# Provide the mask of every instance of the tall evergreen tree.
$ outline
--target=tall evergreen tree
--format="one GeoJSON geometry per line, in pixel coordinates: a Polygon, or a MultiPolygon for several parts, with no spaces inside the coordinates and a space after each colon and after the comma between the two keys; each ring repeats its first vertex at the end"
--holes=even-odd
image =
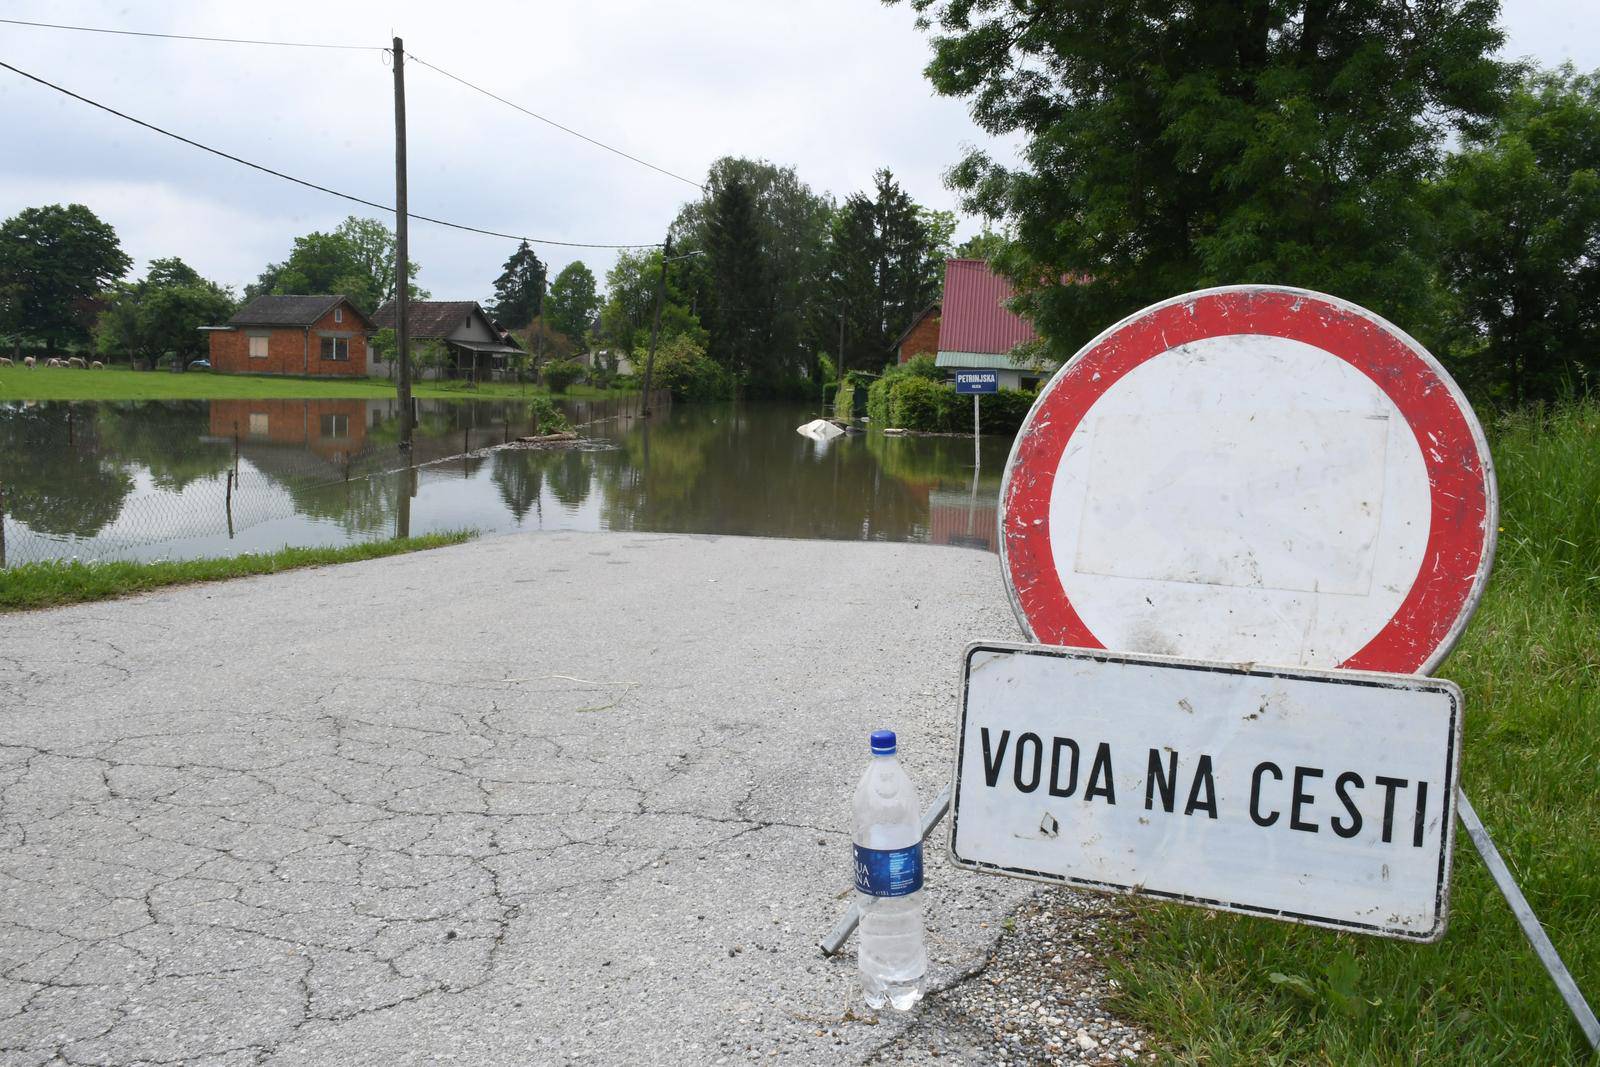
{"type": "Polygon", "coordinates": [[[705,239],[717,300],[711,311],[712,355],[735,375],[747,377],[769,369],[772,301],[765,280],[761,241],[757,226],[755,198],[749,183],[740,177],[717,187],[708,206],[705,230],[705,239]]]}
{"type": "Polygon", "coordinates": [[[1454,131],[1470,132],[1499,108],[1508,78],[1493,55],[1502,43],[1495,0],[1282,0],[1275,2],[1140,0],[908,0],[935,33],[929,77],[940,94],[970,99],[974,120],[992,135],[1020,137],[1022,164],[1010,167],[974,150],[951,173],[968,211],[1015,227],[1000,265],[1024,293],[1023,304],[1058,352],[1069,352],[1105,326],[1155,300],[1214,283],[1277,282],[1320,289],[1360,302],[1413,329],[1431,313],[1430,222],[1421,186],[1438,169],[1445,140],[1454,131]]]}
{"type": "Polygon", "coordinates": [[[873,195],[853,193],[835,219],[830,250],[830,276],[834,307],[845,318],[844,363],[849,369],[876,369],[888,359],[891,342],[938,295],[950,229],[946,221],[918,206],[886,169],[875,173],[873,195]]]}
{"type": "Polygon", "coordinates": [[[856,193],[848,197],[834,218],[830,246],[830,269],[831,306],[842,322],[837,338],[830,338],[826,349],[835,353],[835,364],[841,370],[874,370],[882,361],[884,326],[882,300],[878,270],[883,259],[875,203],[864,194],[856,193]]]}
{"type": "Polygon", "coordinates": [[[507,329],[525,329],[542,313],[547,279],[547,268],[524,240],[506,262],[502,273],[494,284],[493,315],[507,329]]]}

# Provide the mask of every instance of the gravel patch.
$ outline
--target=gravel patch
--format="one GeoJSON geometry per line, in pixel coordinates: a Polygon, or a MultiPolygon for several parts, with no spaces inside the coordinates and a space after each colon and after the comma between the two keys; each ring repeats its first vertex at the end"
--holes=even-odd
{"type": "Polygon", "coordinates": [[[947,1057],[956,1062],[991,1064],[1111,1065],[1154,1062],[1156,1056],[1147,1033],[1117,1017],[1110,1002],[1118,990],[1103,963],[1109,951],[1106,929],[1126,914],[1114,898],[1038,887],[1001,926],[1001,935],[986,961],[972,973],[931,993],[917,1010],[918,1021],[881,1047],[869,1062],[888,1063],[922,1062],[947,1057]]]}

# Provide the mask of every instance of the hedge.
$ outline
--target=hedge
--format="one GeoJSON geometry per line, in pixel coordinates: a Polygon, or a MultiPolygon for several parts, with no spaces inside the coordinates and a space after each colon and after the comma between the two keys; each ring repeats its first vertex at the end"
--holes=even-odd
{"type": "MultiPolygon", "coordinates": [[[[869,417],[877,424],[923,432],[961,433],[971,431],[971,404],[967,397],[956,393],[952,385],[932,382],[923,377],[907,375],[880,382],[869,395],[869,417]]],[[[981,397],[979,405],[981,428],[985,434],[1016,434],[1036,398],[1033,392],[1004,389],[981,397]]]]}

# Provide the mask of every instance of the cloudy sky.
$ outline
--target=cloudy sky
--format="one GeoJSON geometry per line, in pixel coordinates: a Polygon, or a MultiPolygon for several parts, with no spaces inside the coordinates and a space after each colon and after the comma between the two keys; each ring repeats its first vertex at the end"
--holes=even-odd
{"type": "MultiPolygon", "coordinates": [[[[1008,154],[973,125],[962,102],[936,98],[921,73],[930,51],[909,10],[868,0],[608,0],[585,3],[326,3],[59,2],[0,0],[0,17],[161,32],[382,46],[399,33],[409,52],[555,120],[676,173],[697,180],[719,155],[747,155],[793,166],[811,187],[841,197],[866,186],[877,167],[889,166],[919,202],[954,210],[941,174],[971,144],[1008,154]]],[[[392,203],[392,75],[381,52],[292,49],[107,36],[0,24],[0,59],[86,96],[225,151],[374,201],[392,203]]],[[[0,70],[0,217],[43,203],[80,201],[114,224],[140,271],[150,258],[177,254],[208,276],[239,289],[269,261],[283,259],[297,234],[330,228],[359,207],[211,157],[0,70]]],[[[529,237],[600,243],[654,242],[695,187],[594,147],[413,64],[406,69],[412,211],[529,237]]],[[[411,239],[423,286],[440,299],[484,299],[514,244],[416,222],[411,239]]],[[[1509,55],[1600,69],[1600,41],[1581,14],[1593,0],[1504,0],[1509,55]]],[[[602,275],[614,252],[538,245],[553,271],[579,257],[602,275]]]]}

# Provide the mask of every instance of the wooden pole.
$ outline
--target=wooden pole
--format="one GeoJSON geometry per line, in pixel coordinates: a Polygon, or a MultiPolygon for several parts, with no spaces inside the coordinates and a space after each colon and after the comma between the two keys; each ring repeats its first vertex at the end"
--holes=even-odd
{"type": "Polygon", "coordinates": [[[661,266],[656,294],[651,335],[644,378],[642,385],[641,416],[647,418],[651,415],[650,396],[654,357],[657,346],[667,269],[667,263],[672,247],[671,235],[668,234],[663,248],[661,266]]]}
{"type": "Polygon", "coordinates": [[[409,273],[406,128],[402,38],[394,37],[393,44],[395,142],[396,224],[396,301],[397,317],[396,338],[399,355],[398,397],[401,411],[400,448],[408,453],[412,450],[414,420],[412,402],[408,315],[409,305],[409,273]]]}

